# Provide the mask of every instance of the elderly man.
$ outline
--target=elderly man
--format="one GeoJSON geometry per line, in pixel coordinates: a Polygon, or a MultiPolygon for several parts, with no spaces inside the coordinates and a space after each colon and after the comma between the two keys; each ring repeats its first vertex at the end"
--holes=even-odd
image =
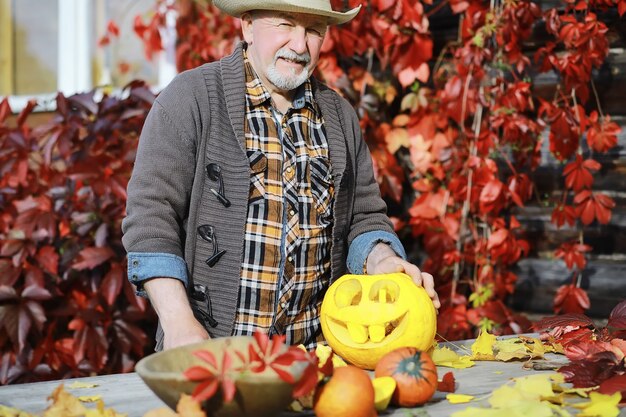
{"type": "Polygon", "coordinates": [[[329,1],[257,0],[214,0],[214,4],[228,14],[241,18],[243,41],[229,57],[180,74],[156,99],[140,137],[135,166],[128,188],[127,216],[123,224],[123,242],[128,252],[128,276],[141,295],[147,295],[160,318],[156,349],[165,349],[213,337],[247,334],[260,330],[270,334],[285,334],[288,343],[313,347],[322,337],[318,312],[327,286],[344,273],[369,274],[404,271],[419,285],[423,285],[438,308],[439,304],[432,277],[409,263],[390,222],[373,173],[370,155],[361,135],[358,119],[349,103],[312,77],[328,25],[347,22],[358,13],[359,7],[344,13],[333,11],[329,1]]]}

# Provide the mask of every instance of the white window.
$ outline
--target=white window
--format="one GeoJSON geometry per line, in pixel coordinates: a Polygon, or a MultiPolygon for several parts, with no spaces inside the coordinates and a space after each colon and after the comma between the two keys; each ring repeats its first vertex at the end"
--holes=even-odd
{"type": "Polygon", "coordinates": [[[17,112],[31,98],[38,98],[39,110],[53,109],[56,92],[60,91],[67,95],[88,91],[96,87],[108,87],[114,90],[121,88],[133,79],[142,79],[158,90],[167,84],[175,74],[175,15],[168,11],[167,28],[160,33],[167,49],[151,61],[145,58],[142,42],[133,31],[134,16],[140,16],[147,22],[154,12],[156,0],[0,0],[0,97],[9,96],[12,109],[17,112]],[[99,40],[106,35],[109,21],[114,21],[120,29],[119,37],[109,35],[110,43],[103,47],[98,45],[99,40]]]}

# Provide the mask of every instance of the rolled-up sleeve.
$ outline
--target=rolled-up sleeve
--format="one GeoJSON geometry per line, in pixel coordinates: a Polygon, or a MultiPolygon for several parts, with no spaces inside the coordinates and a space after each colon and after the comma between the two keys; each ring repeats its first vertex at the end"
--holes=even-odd
{"type": "Polygon", "coordinates": [[[347,258],[347,265],[350,272],[354,274],[363,274],[363,268],[370,253],[376,244],[381,243],[387,243],[397,255],[403,259],[406,259],[406,253],[400,241],[395,234],[384,231],[372,231],[361,234],[354,239],[350,245],[347,258]]]}
{"type": "Polygon", "coordinates": [[[128,277],[130,282],[137,287],[137,295],[146,297],[147,295],[142,285],[151,278],[164,277],[178,279],[187,287],[188,281],[187,269],[185,261],[181,257],[168,253],[148,253],[130,252],[128,255],[128,277]]]}

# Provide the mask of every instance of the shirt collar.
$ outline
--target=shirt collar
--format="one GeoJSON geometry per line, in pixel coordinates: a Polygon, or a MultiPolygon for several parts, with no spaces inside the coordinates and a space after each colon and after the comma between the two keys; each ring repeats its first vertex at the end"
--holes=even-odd
{"type": "MultiPolygon", "coordinates": [[[[265,104],[271,105],[271,95],[265,87],[253,68],[248,58],[246,48],[243,48],[243,54],[245,71],[246,89],[246,96],[250,107],[254,107],[265,104]]],[[[310,78],[297,88],[292,105],[294,109],[298,110],[304,108],[307,104],[316,114],[319,110],[317,104],[314,99],[312,84],[310,78]]]]}

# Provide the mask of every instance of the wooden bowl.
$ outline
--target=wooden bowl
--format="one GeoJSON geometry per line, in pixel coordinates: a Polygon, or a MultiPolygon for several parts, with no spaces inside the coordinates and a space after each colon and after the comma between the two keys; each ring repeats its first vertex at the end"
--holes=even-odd
{"type": "MultiPolygon", "coordinates": [[[[243,364],[235,352],[236,350],[248,356],[248,346],[255,343],[253,336],[234,336],[236,337],[217,338],[152,354],[140,360],[135,366],[135,370],[152,391],[171,408],[175,409],[182,393],[191,395],[198,383],[187,380],[182,373],[192,365],[207,365],[191,353],[198,350],[208,350],[214,354],[218,364],[221,366],[224,349],[229,351],[235,368],[243,364]]],[[[280,379],[274,371],[268,367],[263,372],[257,373],[249,372],[232,376],[236,386],[235,398],[230,403],[224,403],[221,390],[202,404],[207,416],[224,417],[273,416],[284,410],[292,401],[292,385],[280,379]]],[[[301,377],[305,364],[296,362],[289,370],[297,381],[301,377]]]]}

